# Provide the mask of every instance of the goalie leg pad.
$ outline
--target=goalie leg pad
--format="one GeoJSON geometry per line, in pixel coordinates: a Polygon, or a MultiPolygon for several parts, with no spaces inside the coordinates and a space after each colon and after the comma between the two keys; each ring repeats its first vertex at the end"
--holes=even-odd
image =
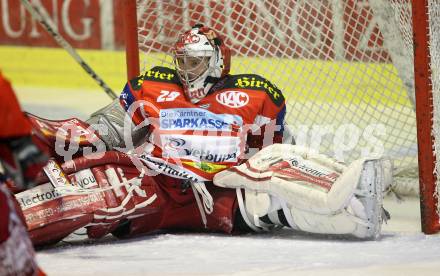
{"type": "Polygon", "coordinates": [[[352,209],[355,216],[364,219],[365,223],[358,224],[357,230],[353,233],[356,237],[371,239],[375,239],[379,237],[383,220],[388,219],[381,216],[384,214],[383,203],[384,192],[391,183],[392,182],[391,175],[391,162],[388,160],[371,160],[365,162],[361,177],[350,206],[352,209]],[[356,204],[359,200],[360,204],[356,204]],[[361,205],[364,208],[360,208],[361,205]]]}
{"type": "Polygon", "coordinates": [[[214,177],[214,185],[231,188],[243,188],[260,192],[265,192],[283,199],[291,204],[294,204],[296,208],[323,214],[331,214],[346,206],[349,196],[353,194],[357,184],[355,180],[359,178],[364,160],[357,160],[347,167],[338,163],[323,155],[317,154],[305,148],[292,145],[276,144],[267,147],[258,153],[246,163],[219,173],[214,177]]]}
{"type": "Polygon", "coordinates": [[[298,230],[312,233],[325,234],[350,234],[355,232],[357,227],[357,222],[353,220],[353,216],[345,210],[341,210],[341,212],[331,215],[315,214],[317,213],[308,212],[294,207],[290,207],[288,211],[290,213],[285,216],[291,215],[291,219],[294,223],[293,227],[298,230]]]}
{"type": "MultiPolygon", "coordinates": [[[[372,160],[360,159],[345,167],[327,158],[297,147],[289,145],[276,145],[273,150],[271,145],[250,159],[247,163],[226,171],[220,172],[214,179],[214,183],[220,186],[234,188],[240,187],[249,190],[269,194],[285,204],[284,212],[290,227],[309,232],[335,234],[352,234],[357,237],[368,239],[377,238],[380,232],[382,221],[382,206],[383,190],[390,180],[391,166],[388,160],[376,159],[372,160]],[[321,184],[328,184],[329,175],[336,177],[326,190],[321,184]],[[320,175],[318,179],[312,175],[320,175]]],[[[260,207],[256,213],[260,217],[263,212],[260,207]]],[[[249,214],[256,207],[246,208],[249,214]]]]}
{"type": "Polygon", "coordinates": [[[330,234],[351,234],[359,238],[366,239],[377,239],[380,234],[382,222],[382,209],[384,185],[384,174],[381,160],[374,160],[365,162],[357,187],[347,206],[334,214],[324,215],[302,210],[294,207],[293,205],[288,209],[294,223],[294,227],[306,232],[330,234]]]}
{"type": "Polygon", "coordinates": [[[155,212],[160,204],[159,196],[156,192],[156,184],[153,178],[148,176],[139,176],[139,172],[134,168],[109,164],[79,171],[66,177],[66,190],[57,190],[49,183],[44,184],[15,195],[23,211],[31,238],[35,245],[43,245],[57,242],[69,234],[82,227],[87,227],[89,237],[98,238],[114,230],[121,221],[147,213],[155,212]],[[91,181],[88,185],[78,186],[85,177],[91,181]]]}

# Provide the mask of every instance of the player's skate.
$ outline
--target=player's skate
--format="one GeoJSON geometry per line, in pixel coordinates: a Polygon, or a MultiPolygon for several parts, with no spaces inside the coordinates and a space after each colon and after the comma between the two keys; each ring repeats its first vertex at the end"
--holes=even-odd
{"type": "Polygon", "coordinates": [[[243,216],[250,215],[248,221],[256,227],[260,226],[256,217],[268,216],[275,225],[280,221],[287,221],[289,227],[308,232],[328,234],[351,234],[362,239],[376,239],[380,234],[382,219],[382,211],[383,189],[391,182],[391,164],[388,160],[376,159],[364,159],[356,160],[347,167],[329,158],[312,152],[308,149],[290,145],[273,145],[264,149],[250,159],[247,163],[216,175],[213,182],[218,186],[234,188],[244,188],[246,192],[245,202],[246,212],[242,212],[243,216]],[[282,209],[284,218],[273,217],[274,211],[282,209]]]}

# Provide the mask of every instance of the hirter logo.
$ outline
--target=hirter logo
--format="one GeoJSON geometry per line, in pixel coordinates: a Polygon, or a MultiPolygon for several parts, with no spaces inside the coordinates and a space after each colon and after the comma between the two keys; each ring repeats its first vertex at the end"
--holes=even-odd
{"type": "Polygon", "coordinates": [[[216,99],[219,103],[228,107],[235,108],[239,108],[245,106],[249,101],[249,97],[246,93],[239,91],[227,91],[216,95],[216,99]]]}

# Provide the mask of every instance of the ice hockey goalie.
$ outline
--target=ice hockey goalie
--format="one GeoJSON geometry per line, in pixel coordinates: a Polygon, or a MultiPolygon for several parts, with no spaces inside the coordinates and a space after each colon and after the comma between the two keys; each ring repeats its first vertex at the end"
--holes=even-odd
{"type": "MultiPolygon", "coordinates": [[[[343,234],[365,239],[374,239],[379,236],[383,218],[382,199],[384,187],[390,182],[390,162],[377,158],[364,158],[347,165],[340,164],[329,158],[290,144],[279,144],[285,139],[284,120],[286,105],[281,91],[269,81],[258,75],[247,74],[235,75],[229,74],[229,50],[214,30],[201,26],[196,26],[181,36],[174,49],[175,68],[156,66],[126,84],[119,100],[93,114],[87,123],[71,120],[64,122],[70,126],[80,128],[83,136],[95,141],[97,136],[105,145],[106,152],[93,155],[85,155],[86,147],[67,161],[56,155],[45,168],[46,176],[41,178],[41,185],[16,195],[25,214],[32,241],[36,244],[55,243],[79,228],[86,227],[89,238],[98,238],[111,233],[118,237],[128,237],[160,230],[177,229],[231,233],[269,230],[284,226],[300,231],[324,234],[343,234]]],[[[42,132],[40,137],[52,132],[56,123],[31,118],[42,132]]]]}

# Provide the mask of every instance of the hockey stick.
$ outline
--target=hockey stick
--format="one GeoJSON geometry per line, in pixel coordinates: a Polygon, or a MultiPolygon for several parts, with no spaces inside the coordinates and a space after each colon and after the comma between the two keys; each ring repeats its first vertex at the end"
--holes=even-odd
{"type": "Polygon", "coordinates": [[[114,92],[96,73],[78,54],[68,42],[52,27],[53,23],[45,18],[41,12],[38,7],[34,6],[27,0],[21,0],[22,3],[31,14],[46,30],[55,40],[58,44],[66,50],[92,78],[101,86],[109,97],[113,99],[117,99],[117,95],[114,92]]]}

